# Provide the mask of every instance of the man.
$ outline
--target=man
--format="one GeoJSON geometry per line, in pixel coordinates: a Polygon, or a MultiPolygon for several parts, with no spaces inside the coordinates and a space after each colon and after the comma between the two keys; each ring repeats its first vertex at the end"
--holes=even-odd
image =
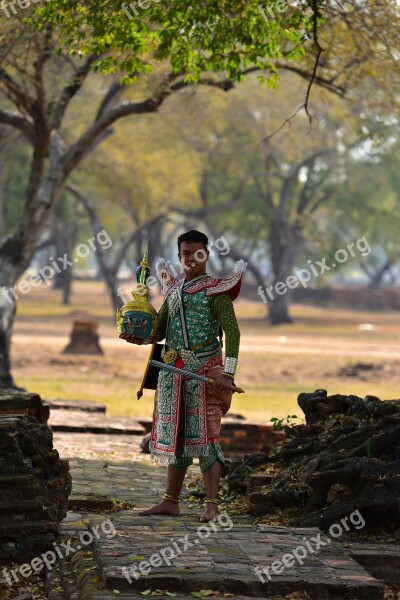
{"type": "MultiPolygon", "coordinates": [[[[232,396],[231,388],[237,366],[240,334],[232,303],[239,293],[245,263],[238,261],[235,274],[225,279],[214,279],[206,273],[206,264],[209,256],[207,235],[193,229],[178,237],[178,256],[185,272],[185,278],[180,281],[168,274],[164,279],[161,290],[165,298],[154,325],[154,341],[166,340],[163,361],[185,370],[215,378],[215,384],[211,386],[192,378],[186,378],[161,368],[156,393],[150,449],[154,459],[169,463],[167,487],[162,502],[140,513],[140,515],[179,514],[179,497],[187,469],[192,464],[194,455],[198,457],[206,488],[205,510],[200,520],[205,523],[216,517],[217,513],[219,481],[224,458],[220,443],[221,418],[229,409],[232,396]],[[224,331],[226,340],[226,357],[223,363],[221,342],[218,338],[221,326],[224,331]]],[[[132,334],[121,333],[120,337],[131,343],[143,343],[132,334]]]]}

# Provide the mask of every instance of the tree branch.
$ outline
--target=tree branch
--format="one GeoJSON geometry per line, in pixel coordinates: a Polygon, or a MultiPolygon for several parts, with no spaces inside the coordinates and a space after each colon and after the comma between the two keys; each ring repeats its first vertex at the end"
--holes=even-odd
{"type": "MultiPolygon", "coordinates": [[[[235,261],[241,260],[241,259],[247,262],[247,269],[252,273],[260,287],[263,287],[265,283],[263,274],[255,263],[251,259],[250,255],[245,256],[243,253],[239,253],[230,243],[229,248],[229,258],[235,261]]],[[[214,226],[211,221],[207,216],[205,220],[208,228],[210,231],[214,239],[217,239],[218,234],[214,226]]]]}
{"type": "Polygon", "coordinates": [[[332,191],[328,190],[317,200],[315,201],[308,211],[310,215],[311,215],[318,210],[320,206],[328,200],[332,195],[332,191]]]}
{"type": "MultiPolygon", "coordinates": [[[[313,82],[325,89],[342,98],[346,94],[347,90],[345,87],[334,84],[335,78],[328,79],[315,73],[313,82]]],[[[310,72],[299,67],[285,62],[276,61],[274,64],[279,70],[284,70],[292,72],[298,75],[302,78],[308,81],[311,81],[313,76],[313,71],[310,72]]],[[[242,72],[245,75],[264,70],[259,67],[250,67],[242,72]]],[[[303,103],[300,108],[304,108],[304,103],[303,103]]]]}
{"type": "Polygon", "coordinates": [[[308,155],[302,160],[297,163],[291,170],[287,177],[289,179],[297,176],[300,170],[306,166],[310,166],[320,157],[329,155],[335,153],[335,150],[331,149],[323,150],[319,149],[314,152],[308,155]]]}
{"type": "Polygon", "coordinates": [[[182,207],[171,207],[171,210],[179,213],[183,212],[186,217],[205,218],[208,214],[213,214],[224,211],[230,209],[236,205],[241,198],[243,191],[244,187],[248,180],[254,178],[265,171],[260,172],[254,172],[247,175],[241,180],[236,191],[232,197],[227,201],[221,204],[212,207],[204,206],[204,204],[201,208],[194,210],[183,210],[182,207]]]}
{"type": "Polygon", "coordinates": [[[7,110],[0,110],[0,123],[11,126],[17,129],[23,133],[30,143],[33,143],[34,139],[34,132],[33,127],[31,122],[21,114],[7,110]]]}
{"type": "MultiPolygon", "coordinates": [[[[0,245],[5,236],[5,229],[4,208],[4,199],[5,179],[4,150],[2,147],[0,150],[0,245]]],[[[0,129],[0,141],[3,135],[3,133],[0,129]]]]}
{"type": "Polygon", "coordinates": [[[98,121],[93,124],[68,150],[64,156],[63,161],[63,168],[66,178],[87,152],[91,145],[95,143],[97,139],[108,127],[121,118],[130,115],[156,112],[161,104],[169,94],[166,93],[157,98],[152,97],[140,102],[134,103],[124,102],[110,111],[98,121]]]}
{"type": "MultiPolygon", "coordinates": [[[[48,25],[45,29],[43,39],[44,39],[43,44],[38,51],[38,55],[34,63],[34,69],[35,69],[33,81],[36,91],[36,101],[32,103],[32,107],[37,114],[40,115],[40,119],[44,122],[44,116],[46,112],[46,102],[45,85],[43,79],[43,72],[45,64],[52,57],[52,47],[51,43],[52,35],[52,30],[48,25]]],[[[31,116],[35,119],[34,115],[31,116]]]]}
{"type": "Polygon", "coordinates": [[[129,247],[133,242],[137,240],[144,230],[148,230],[156,226],[158,223],[166,218],[166,214],[162,212],[154,216],[141,223],[133,230],[124,235],[120,247],[117,252],[116,256],[116,260],[117,264],[120,264],[125,256],[129,247]]]}
{"type": "Polygon", "coordinates": [[[318,26],[317,22],[318,18],[318,0],[312,0],[313,16],[313,40],[315,45],[317,49],[317,56],[316,56],[310,81],[306,92],[304,106],[305,111],[309,118],[309,122],[311,126],[312,121],[312,117],[309,111],[308,105],[312,87],[316,79],[316,75],[322,53],[324,51],[319,42],[318,35],[318,26]]]}
{"type": "Polygon", "coordinates": [[[104,116],[112,101],[113,100],[118,97],[118,95],[124,91],[125,87],[126,86],[122,85],[117,81],[112,84],[107,91],[104,96],[98,110],[97,114],[95,118],[95,122],[100,121],[104,116]]]}
{"type": "MultiPolygon", "coordinates": [[[[69,149],[64,156],[63,161],[63,170],[66,178],[79,162],[90,147],[96,140],[108,127],[121,118],[129,115],[136,114],[152,113],[157,112],[162,104],[172,93],[194,84],[181,82],[177,82],[175,85],[168,87],[159,87],[151,98],[150,97],[143,101],[134,103],[127,102],[123,102],[114,108],[110,110],[101,118],[92,125],[69,149]]],[[[214,86],[227,91],[233,88],[233,84],[226,80],[217,82],[211,79],[207,79],[198,83],[200,84],[214,86]]],[[[178,76],[171,74],[167,78],[175,79],[178,76]]]]}
{"type": "MultiPolygon", "coordinates": [[[[217,81],[211,78],[205,78],[201,80],[197,85],[205,85],[218,88],[226,92],[231,90],[235,88],[235,83],[227,79],[221,81],[217,81]]],[[[191,82],[187,83],[182,80],[173,85],[170,86],[171,91],[175,92],[193,85],[191,82]]]]}
{"type": "Polygon", "coordinates": [[[29,114],[31,113],[32,103],[32,99],[26,95],[22,88],[15,82],[12,78],[4,69],[0,68],[0,80],[3,84],[8,93],[7,95],[16,106],[24,108],[29,114]]]}
{"type": "MultiPolygon", "coordinates": [[[[118,270],[120,265],[126,254],[129,247],[134,241],[138,239],[143,229],[149,229],[155,226],[160,220],[164,219],[166,215],[160,212],[157,216],[152,217],[140,224],[130,231],[125,233],[120,236],[120,246],[116,252],[112,264],[106,264],[102,247],[98,244],[99,262],[104,275],[110,268],[114,273],[118,270]]],[[[71,184],[67,184],[64,188],[68,191],[82,204],[88,215],[92,226],[93,232],[97,235],[104,229],[94,205],[90,201],[77,187],[71,184]]]]}
{"type": "Polygon", "coordinates": [[[54,109],[50,123],[50,128],[55,130],[59,128],[69,103],[81,88],[90,71],[92,64],[98,58],[92,55],[87,58],[86,61],[74,74],[71,80],[63,90],[59,99],[54,109]]]}

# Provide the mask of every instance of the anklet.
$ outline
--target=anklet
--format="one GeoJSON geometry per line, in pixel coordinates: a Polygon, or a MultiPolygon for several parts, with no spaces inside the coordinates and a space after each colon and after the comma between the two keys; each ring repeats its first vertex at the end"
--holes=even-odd
{"type": "Polygon", "coordinates": [[[164,500],[172,501],[176,503],[178,503],[180,502],[180,498],[174,498],[169,494],[166,493],[162,496],[164,500]]]}
{"type": "Polygon", "coordinates": [[[207,503],[218,504],[218,499],[205,498],[204,503],[207,504],[207,503]]]}

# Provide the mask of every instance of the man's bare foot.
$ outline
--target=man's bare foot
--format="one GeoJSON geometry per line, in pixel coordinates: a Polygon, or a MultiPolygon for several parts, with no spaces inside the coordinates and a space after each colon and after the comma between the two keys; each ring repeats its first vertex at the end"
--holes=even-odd
{"type": "Polygon", "coordinates": [[[148,509],[138,512],[139,516],[164,515],[178,516],[180,511],[179,508],[179,504],[176,502],[168,500],[164,500],[156,505],[148,509]]]}
{"type": "Polygon", "coordinates": [[[206,523],[215,520],[218,514],[218,505],[213,503],[207,503],[205,506],[205,510],[200,518],[200,522],[202,522],[206,523]]]}

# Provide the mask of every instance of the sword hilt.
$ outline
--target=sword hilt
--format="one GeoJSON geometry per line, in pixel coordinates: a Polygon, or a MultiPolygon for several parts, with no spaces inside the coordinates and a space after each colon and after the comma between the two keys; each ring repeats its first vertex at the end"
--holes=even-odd
{"type": "MultiPolygon", "coordinates": [[[[205,382],[209,385],[214,386],[215,382],[215,379],[189,372],[183,369],[177,368],[167,364],[157,361],[150,359],[149,364],[159,368],[163,368],[179,374],[183,376],[191,378],[195,378],[205,382]]],[[[239,393],[244,393],[243,389],[235,386],[233,383],[232,385],[222,389],[226,389],[239,393]]]]}
{"type": "MultiPolygon", "coordinates": [[[[226,388],[222,388],[225,389],[229,389],[233,391],[234,392],[241,393],[245,393],[245,391],[241,388],[238,387],[233,384],[232,385],[226,388]]],[[[207,383],[213,386],[214,386],[215,382],[215,379],[209,378],[207,383]]]]}

